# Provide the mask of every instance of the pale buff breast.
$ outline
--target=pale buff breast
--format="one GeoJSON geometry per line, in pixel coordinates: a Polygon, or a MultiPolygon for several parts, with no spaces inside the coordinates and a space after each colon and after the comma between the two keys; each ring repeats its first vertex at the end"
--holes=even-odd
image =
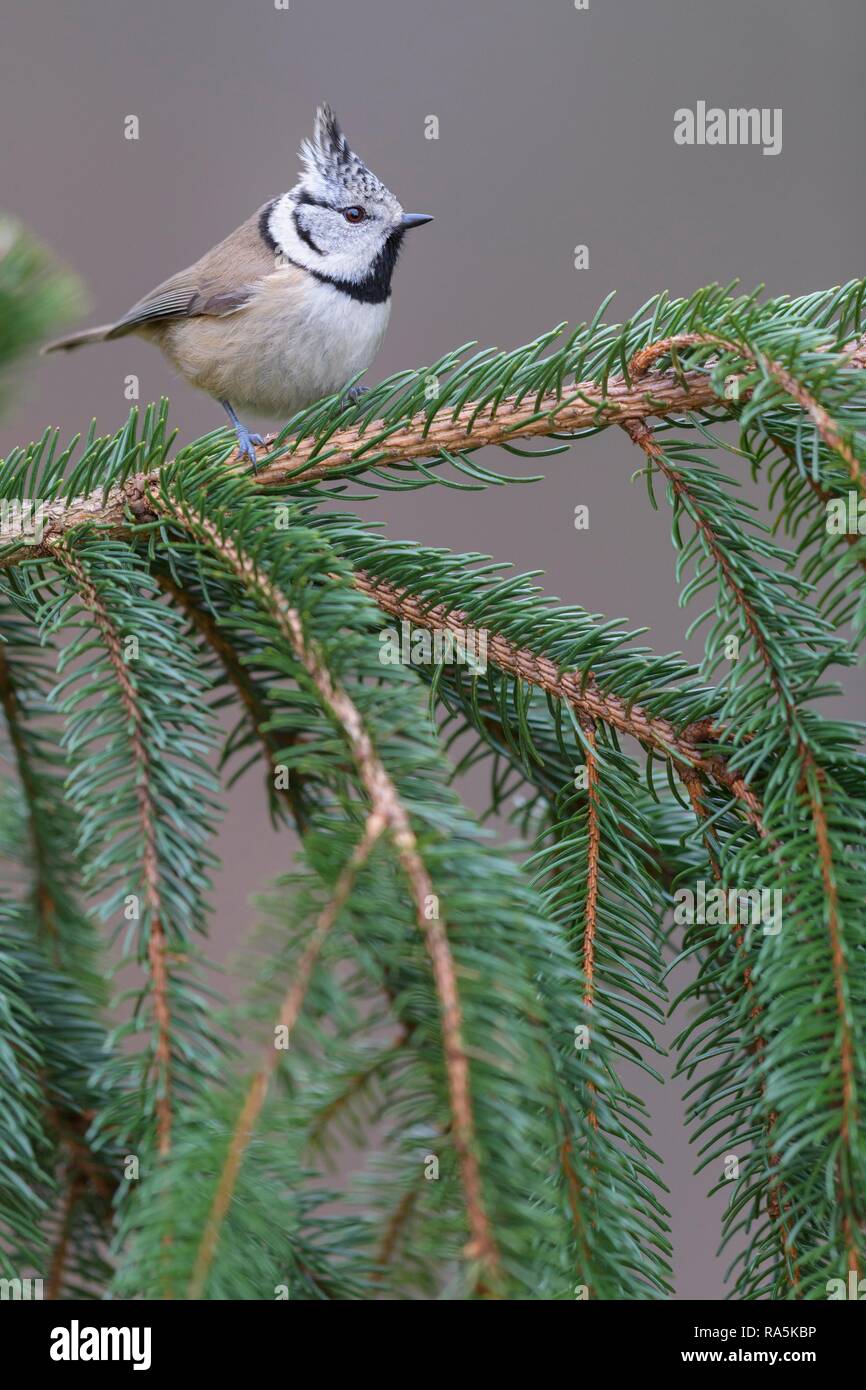
{"type": "Polygon", "coordinates": [[[384,336],[390,311],[390,300],[378,305],[362,303],[290,266],[264,278],[248,305],[224,317],[191,317],[165,326],[160,345],[186,381],[218,399],[228,399],[236,410],[282,420],[321,397],[339,390],[351,377],[368,368],[384,336]]]}

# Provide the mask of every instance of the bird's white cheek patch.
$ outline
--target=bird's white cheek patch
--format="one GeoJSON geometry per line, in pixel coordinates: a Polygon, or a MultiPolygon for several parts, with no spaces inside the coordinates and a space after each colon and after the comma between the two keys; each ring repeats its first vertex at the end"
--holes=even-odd
{"type": "Polygon", "coordinates": [[[356,237],[352,237],[352,228],[346,226],[345,246],[338,250],[323,250],[321,254],[314,252],[298,235],[294,219],[294,203],[290,194],[281,197],[271,212],[268,225],[270,233],[279,248],[275,255],[275,267],[293,264],[334,279],[358,283],[366,278],[388,235],[388,229],[371,223],[369,232],[365,229],[358,229],[356,237]]]}

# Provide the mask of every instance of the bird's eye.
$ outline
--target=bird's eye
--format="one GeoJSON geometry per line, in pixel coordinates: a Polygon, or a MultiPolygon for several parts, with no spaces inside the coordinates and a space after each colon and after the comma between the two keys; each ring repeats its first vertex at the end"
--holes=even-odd
{"type": "Polygon", "coordinates": [[[344,218],[350,223],[357,224],[365,220],[367,214],[363,207],[355,205],[342,210],[344,218]]]}

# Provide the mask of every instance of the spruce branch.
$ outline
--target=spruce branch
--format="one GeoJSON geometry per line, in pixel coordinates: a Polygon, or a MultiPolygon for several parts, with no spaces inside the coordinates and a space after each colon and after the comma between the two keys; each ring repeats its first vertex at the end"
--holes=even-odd
{"type": "MultiPolygon", "coordinates": [[[[547,1227],[551,1250],[560,1247],[549,1266],[549,1276],[555,1283],[564,1232],[557,1230],[543,1193],[549,1189],[538,1168],[539,1154],[555,1152],[549,1131],[554,1112],[538,1109],[538,1098],[563,1084],[544,1070],[552,1061],[539,1034],[538,999],[522,995],[536,996],[539,987],[544,989],[545,1007],[572,1012],[575,993],[559,981],[564,962],[557,958],[556,945],[528,902],[511,905],[514,888],[506,879],[488,909],[474,893],[464,891],[462,885],[480,875],[487,878],[494,869],[455,818],[450,800],[425,807],[431,795],[437,797],[438,762],[419,740],[413,716],[396,701],[399,685],[382,707],[387,688],[379,689],[381,668],[375,659],[370,667],[371,682],[355,680],[354,690],[384,741],[416,808],[428,828],[424,851],[444,872],[443,882],[455,907],[455,918],[461,922],[458,946],[462,970],[471,962],[466,978],[471,1008],[467,1012],[467,1025],[473,1035],[473,1063],[485,1084],[479,1088],[485,1159],[498,1172],[493,1183],[487,1174],[487,1193],[497,1209],[498,1234],[506,1242],[509,1273],[522,1282],[526,1268],[523,1254],[515,1258],[515,1247],[523,1242],[522,1221],[517,1212],[531,1209],[547,1227]],[[524,985],[515,980],[517,995],[500,991],[500,1005],[509,1009],[508,1052],[516,1048],[523,1060],[503,1067],[489,1049],[489,1039],[478,1032],[487,1013],[480,981],[488,979],[493,961],[509,959],[511,976],[534,960],[524,985]],[[531,1144],[529,1129],[504,1140],[503,1118],[530,1086],[537,1134],[531,1144]],[[515,948],[506,951],[493,945],[504,929],[515,948]],[[425,771],[422,779],[410,771],[420,753],[425,771]],[[441,838],[445,825],[453,825],[450,837],[441,838]],[[514,1102],[506,1102],[502,1094],[514,1090],[514,1102]],[[394,711],[382,720],[388,704],[394,711]],[[410,740],[407,717],[414,731],[410,740]],[[401,731],[395,743],[394,729],[401,731]],[[509,1162],[503,1165],[506,1148],[509,1162]]],[[[172,516],[176,502],[175,488],[193,499],[192,509],[198,516],[204,503],[223,528],[236,509],[245,553],[255,552],[261,572],[281,576],[280,592],[297,594],[307,623],[320,632],[323,619],[328,630],[338,622],[326,650],[345,669],[347,654],[345,623],[356,624],[363,615],[363,643],[351,643],[347,651],[365,667],[370,664],[368,605],[350,588],[347,575],[335,580],[336,558],[317,536],[300,522],[291,529],[292,547],[286,547],[271,525],[270,504],[246,480],[221,471],[218,483],[213,482],[220,465],[216,462],[201,474],[172,472],[162,480],[167,513],[172,516]],[[319,583],[310,585],[310,572],[318,571],[319,583]]],[[[386,956],[395,1006],[412,1028],[412,1065],[416,1070],[422,1055],[435,1055],[435,1042],[431,1032],[437,1014],[436,995],[417,1012],[428,988],[416,962],[404,981],[407,964],[415,956],[410,942],[404,942],[398,954],[386,956]]],[[[302,662],[297,666],[282,653],[287,641],[270,612],[256,611],[241,587],[231,599],[231,612],[219,611],[220,620],[233,626],[246,622],[268,646],[272,668],[292,677],[306,690],[310,678],[302,662]]],[[[298,705],[297,716],[285,724],[287,728],[302,726],[310,738],[302,749],[306,767],[315,769],[336,790],[333,729],[327,734],[308,692],[298,705]]],[[[198,553],[202,562],[202,578],[216,594],[218,583],[225,583],[216,552],[182,529],[179,542],[173,530],[163,532],[176,554],[198,553]]],[[[607,1287],[621,1287],[623,1271],[606,1234],[600,1245],[593,1242],[588,1255],[607,1287]]],[[[361,947],[365,970],[370,968],[369,944],[381,936],[383,907],[397,885],[390,884],[370,897],[376,912],[362,944],[349,937],[345,943],[354,951],[361,947]]],[[[624,1220],[622,1188],[613,1183],[600,1203],[603,1230],[608,1234],[624,1220]]],[[[176,1284],[187,1283],[186,1259],[192,1248],[190,1237],[194,1229],[196,1245],[200,1240],[200,1230],[195,1222],[183,1241],[174,1241],[172,1263],[176,1284]]],[[[565,1065],[570,1098],[592,1078],[600,1087],[603,1075],[591,1059],[577,1067],[565,1065]]],[[[582,1125],[571,1100],[555,1127],[566,1126],[575,1138],[575,1151],[579,1163],[583,1140],[576,1139],[582,1125]]],[[[651,1271],[645,1275],[640,1255],[629,1255],[627,1269],[636,1271],[640,1282],[665,1287],[655,1276],[656,1252],[651,1251],[651,1271]]],[[[185,1133],[177,1167],[192,1161],[191,1135],[185,1133]]],[[[289,712],[298,699],[287,689],[272,688],[289,712]]],[[[231,1219],[233,1241],[238,1237],[243,1214],[235,1207],[231,1219]]],[[[168,1209],[189,1228],[191,1215],[170,1202],[168,1209]]],[[[643,1221],[625,1239],[631,1252],[643,1221]]],[[[559,1012],[555,1036],[570,1028],[559,1012]]],[[[224,1287],[216,1265],[210,1287],[224,1287]]],[[[602,1167],[603,1174],[617,1161],[612,1150],[602,1167]]],[[[424,1090],[424,1109],[429,1113],[429,1075],[424,1090]]],[[[150,1243],[158,1225],[151,1221],[148,1248],[162,1248],[150,1243]]],[[[455,1147],[452,1127],[444,1131],[450,1147],[455,1147]]],[[[340,764],[339,783],[351,772],[340,764]]],[[[138,1202],[139,1224],[144,1213],[138,1202]]],[[[624,1142],[632,1142],[619,1127],[624,1142]]],[[[203,1154],[197,1162],[209,1164],[203,1154]]],[[[353,901],[353,918],[359,910],[353,901]]]]}
{"type": "MultiPolygon", "coordinates": [[[[823,485],[811,476],[806,476],[805,481],[807,485],[826,511],[827,505],[833,498],[840,495],[839,489],[832,491],[823,485]]],[[[798,463],[795,451],[788,442],[778,432],[768,431],[768,436],[777,449],[784,455],[793,469],[797,469],[798,463]]],[[[862,538],[857,532],[845,531],[842,536],[848,545],[862,550],[862,538]]],[[[866,569],[866,555],[859,555],[854,558],[862,568],[866,569]]]]}
{"type": "MultiPolygon", "coordinates": [[[[673,336],[650,345],[636,353],[629,364],[629,375],[632,380],[643,377],[652,363],[660,357],[675,354],[676,349],[704,344],[737,358],[743,357],[753,368],[757,368],[785,391],[812,419],[821,438],[830,449],[841,457],[848,468],[852,482],[866,494],[866,479],[862,475],[861,463],[848,440],[844,437],[830,414],[814,395],[784,364],[761,352],[717,336],[704,333],[687,333],[673,336]]],[[[862,338],[845,349],[843,361],[861,369],[866,361],[866,338],[862,338]]],[[[739,401],[742,376],[733,374],[729,379],[729,390],[739,401]]],[[[743,399],[752,394],[751,389],[743,392],[743,399]]],[[[632,434],[627,422],[624,426],[632,434]]]]}
{"type": "Polygon", "coordinates": [[[56,1186],[50,1163],[51,1147],[45,1124],[42,1087],[38,1076],[44,1061],[44,1043],[22,979],[23,965],[11,948],[9,927],[15,925],[14,909],[0,901],[0,1022],[3,1028],[4,1045],[0,1050],[0,1142],[5,1159],[0,1168],[0,1268],[14,1278],[19,1264],[40,1267],[47,1248],[45,1222],[55,1198],[56,1186]]]}
{"type": "Polygon", "coordinates": [[[666,1002],[665,915],[679,886],[780,885],[785,930],[763,932],[745,917],[689,919],[674,965],[693,957],[698,973],[672,1007],[693,1006],[676,1044],[700,1171],[739,1153],[744,1168],[714,1181],[727,1195],[722,1246],[737,1238],[734,1292],[740,1297],[823,1298],[829,1276],[862,1274],[866,1184],[862,858],[866,848],[866,769],[859,726],[817,713],[817,702],[838,693],[833,673],[854,664],[866,614],[856,575],[866,556],[849,516],[864,488],[864,282],[766,304],[715,286],[682,301],[658,295],[624,325],[594,321],[506,352],[457,350],[424,371],[401,372],[352,404],[333,396],[292,419],[247,478],[224,431],[175,451],[162,407],[134,413],[115,436],[61,449],[56,431],[8,457],[0,472],[3,503],[41,499],[43,534],[27,546],[14,516],[0,538],[4,612],[0,680],[15,781],[0,797],[0,850],[25,871],[34,911],[0,908],[0,1021],[0,1141],[14,1162],[0,1177],[0,1258],[47,1267],[51,1297],[108,1285],[102,1252],[116,1206],[114,1294],[261,1298],[279,1283],[305,1299],[404,1294],[571,1297],[576,1279],[594,1298],[665,1297],[670,1289],[668,1221],[647,1103],[619,1075],[623,1063],[652,1078],[666,1002]],[[669,505],[683,602],[710,595],[689,632],[708,622],[702,667],[652,652],[618,623],[545,599],[530,580],[486,559],[384,539],[326,503],[362,477],[364,491],[524,484],[481,465],[477,451],[490,445],[531,458],[557,454],[613,424],[640,449],[650,503],[659,478],[669,505]],[[291,769],[287,797],[303,840],[298,866],[275,886],[253,997],[234,1014],[241,1027],[290,1026],[294,1042],[279,1064],[272,1045],[254,1074],[225,1056],[189,975],[191,934],[205,929],[215,711],[236,709],[219,768],[265,759],[273,815],[272,767],[291,769]],[[144,919],[136,940],[148,980],[111,1042],[150,1030],[144,1056],[103,1058],[74,888],[104,887],[109,919],[130,887],[144,891],[144,919]],[[326,1198],[307,1181],[334,1130],[372,1120],[383,1134],[354,1191],[326,1198]],[[488,844],[447,784],[452,771],[490,766],[490,811],[517,828],[519,857],[488,844]],[[436,655],[425,666],[384,660],[382,614],[421,632],[434,651],[485,650],[486,668],[436,655]],[[81,824],[71,855],[61,814],[62,869],[52,862],[50,806],[67,800],[81,824]],[[62,718],[68,777],[62,789],[42,716],[52,707],[62,718]],[[142,1184],[117,1183],[115,1143],[143,1154],[142,1184]],[[766,474],[776,526],[765,526],[742,486],[766,474]],[[424,1182],[418,1164],[428,1148],[444,1155],[443,1183],[424,1182]],[[134,631],[143,655],[128,665],[119,643],[134,631]],[[56,932],[40,932],[42,894],[56,932]],[[739,448],[715,427],[738,422],[739,448]]]}
{"type": "MultiPolygon", "coordinates": [[[[758,355],[757,363],[775,381],[806,411],[813,421],[821,437],[830,449],[841,457],[848,468],[852,481],[866,497],[866,478],[863,474],[861,464],[850,442],[844,438],[839,428],[827,410],[803,384],[786,368],[779,362],[758,355]]],[[[862,365],[864,343],[860,342],[857,349],[852,349],[849,359],[853,365],[862,365]]]]}
{"type": "Polygon", "coordinates": [[[479,631],[469,623],[465,611],[426,604],[424,600],[360,569],[353,578],[357,588],[371,597],[383,611],[433,632],[449,632],[465,641],[468,648],[478,650],[484,636],[488,658],[503,671],[541,689],[571,706],[582,719],[597,719],[674,759],[677,766],[706,772],[742,804],[746,816],[759,829],[761,825],[759,799],[720,754],[711,751],[713,742],[723,736],[711,720],[696,720],[679,731],[671,721],[649,713],[641,705],[602,690],[594,676],[579,672],[562,672],[554,661],[525,647],[520,649],[501,635],[486,629],[479,631]]]}
{"type": "Polygon", "coordinates": [[[28,607],[13,576],[7,603],[0,610],[0,698],[12,766],[20,793],[14,842],[10,847],[11,856],[20,862],[31,883],[32,921],[54,966],[66,969],[78,983],[99,997],[94,956],[96,942],[94,930],[81,909],[81,867],[76,854],[74,817],[63,787],[65,763],[49,698],[54,672],[39,642],[28,607]]]}
{"type": "Polygon", "coordinates": [[[242,584],[258,596],[309,676],[324,704],[343,731],[373,810],[386,826],[411,889],[418,925],[427,945],[442,1010],[442,1027],[453,1114],[454,1142],[459,1156],[472,1242],[465,1255],[477,1261],[493,1280],[497,1276],[498,1256],[485,1208],[475,1146],[468,1062],[462,1038],[462,1014],[453,959],[443,921],[428,916],[427,905],[435,895],[407,813],[353,702],[335,681],[318,651],[306,636],[299,612],[290,606],[250,555],[244,554],[232,540],[205,517],[196,517],[190,508],[169,499],[164,491],[150,500],[166,520],[173,521],[205,542],[242,584]]]}
{"type": "Polygon", "coordinates": [[[20,601],[46,644],[62,633],[51,706],[64,720],[63,746],[73,766],[65,786],[76,817],[76,850],[86,890],[106,889],[101,915],[123,910],[126,920],[138,922],[136,961],[144,967],[147,982],[128,1021],[121,1023],[92,1069],[90,1144],[103,1154],[121,1143],[136,1152],[168,1154],[173,1108],[215,1064],[216,1044],[202,998],[193,982],[195,963],[188,935],[202,926],[206,885],[205,825],[213,819],[212,782],[207,770],[210,724],[199,698],[201,679],[191,664],[175,615],[156,608],[156,589],[138,557],[126,547],[77,537],[72,550],[61,541],[49,576],[44,565],[22,569],[20,601]],[[152,1025],[144,1051],[133,1054],[113,1049],[116,1038],[139,1034],[152,1025]]]}
{"type": "MultiPolygon", "coordinates": [[[[292,420],[278,439],[258,448],[258,483],[269,488],[304,487],[335,476],[391,468],[402,469],[416,461],[439,458],[457,464],[482,447],[497,444],[510,449],[516,439],[548,436],[569,439],[613,424],[712,411],[715,419],[734,418],[753,393],[748,376],[741,396],[737,375],[725,374],[715,356],[684,372],[679,365],[646,375],[653,362],[681,346],[695,346],[704,358],[716,351],[732,354],[763,370],[798,401],[834,449],[840,451],[861,485],[857,456],[823,404],[781,364],[710,331],[669,334],[630,350],[631,324],[623,334],[608,329],[600,379],[586,378],[566,387],[567,373],[586,364],[589,338],[584,325],[553,358],[536,362],[539,343],[548,344],[555,334],[499,358],[503,367],[498,389],[489,387],[480,399],[464,404],[476,385],[496,378],[488,361],[464,383],[459,369],[444,383],[444,403],[438,396],[421,411],[425,393],[414,381],[396,397],[390,382],[371,392],[369,404],[347,409],[337,397],[292,420]],[[527,378],[521,390],[505,396],[501,380],[520,379],[527,378]],[[624,363],[621,376],[610,373],[613,360],[624,363]],[[374,419],[373,411],[389,404],[387,416],[374,419]]],[[[35,545],[22,545],[14,527],[0,528],[0,568],[46,554],[65,531],[89,523],[100,524],[112,537],[128,538],[130,523],[141,525],[156,519],[147,499],[156,474],[124,469],[121,481],[88,494],[45,503],[43,540],[35,545]]],[[[716,314],[729,327],[739,306],[716,288],[670,306],[660,299],[648,325],[651,332],[665,316],[693,319],[697,312],[716,314]]],[[[842,357],[845,365],[861,369],[866,361],[866,339],[846,344],[842,357]]],[[[436,366],[416,376],[423,382],[436,378],[436,366]]],[[[824,330],[817,348],[826,353],[828,333],[824,330]]],[[[768,322],[773,323],[774,302],[763,311],[768,322]]],[[[495,480],[495,476],[474,469],[475,476],[495,480]]],[[[452,370],[456,357],[451,354],[445,364],[452,370]]]]}
{"type": "MultiPolygon", "coordinates": [[[[76,852],[73,820],[62,783],[62,756],[50,715],[48,692],[53,674],[33,633],[32,623],[10,605],[0,613],[0,693],[18,786],[5,792],[15,821],[12,834],[4,838],[3,857],[15,863],[30,887],[27,911],[5,926],[9,945],[16,939],[24,993],[40,1013],[47,1036],[61,1026],[70,1045],[49,1048],[36,1075],[42,1093],[43,1123],[52,1146],[51,1165],[62,1204],[59,1212],[45,1213],[46,1234],[54,1246],[48,1296],[58,1296],[68,1271],[93,1287],[105,1274],[100,1257],[88,1249],[111,1231],[113,1185],[106,1180],[104,1161],[95,1155],[88,1133],[96,1097],[89,1072],[105,1048],[105,1034],[98,1020],[103,998],[94,927],[81,911],[81,874],[76,852]]],[[[12,585],[16,605],[22,600],[12,585]]]]}
{"type": "Polygon", "coordinates": [[[393,1059],[396,1050],[404,1044],[410,1032],[401,1025],[393,1044],[375,1053],[356,1070],[352,1071],[344,1087],[330,1100],[319,1109],[311,1124],[308,1139],[310,1146],[314,1147],[322,1144],[330,1128],[339,1123],[340,1119],[353,1103],[379,1076],[393,1059]]]}
{"type": "MultiPolygon", "coordinates": [[[[623,378],[610,378],[605,390],[590,380],[575,387],[571,404],[554,394],[527,408],[511,397],[480,415],[475,407],[467,407],[456,419],[428,420],[389,434],[385,446],[377,445],[373,463],[364,457],[373,447],[361,428],[350,426],[329,436],[327,461],[316,461],[322,447],[317,439],[299,442],[285,450],[285,456],[257,467],[255,482],[264,488],[308,483],[368,467],[400,466],[412,460],[432,458],[444,452],[474,450],[490,445],[563,432],[574,433],[628,420],[704,410],[724,404],[707,374],[695,372],[681,378],[672,372],[653,376],[651,391],[631,389],[623,378]]],[[[21,545],[12,526],[0,527],[0,568],[47,555],[65,533],[88,524],[99,525],[112,538],[129,539],[132,525],[143,525],[158,519],[150,501],[157,471],[136,474],[107,489],[102,486],[89,495],[44,505],[44,538],[35,544],[21,545]]],[[[258,458],[267,461],[274,450],[270,444],[258,447],[258,458]]],[[[371,437],[376,440],[383,431],[374,429],[371,437]]]]}

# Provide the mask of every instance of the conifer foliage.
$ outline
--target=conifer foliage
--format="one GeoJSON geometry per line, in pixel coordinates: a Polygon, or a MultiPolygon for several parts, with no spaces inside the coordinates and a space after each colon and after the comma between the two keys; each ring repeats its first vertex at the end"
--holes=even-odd
{"type": "MultiPolygon", "coordinates": [[[[119,433],[62,443],[51,430],[0,466],[0,700],[4,714],[0,851],[9,870],[0,902],[0,1273],[44,1275],[50,1297],[657,1299],[670,1296],[676,1260],[652,1129],[662,1022],[672,1011],[697,1163],[727,1198],[721,1231],[733,1298],[819,1299],[866,1268],[866,916],[863,903],[866,786],[860,727],[838,718],[831,699],[863,638],[866,552],[866,281],[821,294],[768,300],[713,286],[684,301],[656,295],[628,322],[561,327],[510,353],[462,348],[424,370],[404,371],[355,400],[331,397],[290,421],[248,473],[224,430],[176,450],[163,404],[132,415],[119,433]],[[621,430],[623,457],[674,544],[683,605],[705,642],[701,666],[654,652],[621,623],[547,600],[535,582],[496,559],[391,540],[364,518],[378,490],[543,485],[478,459],[482,445],[521,455],[566,455],[602,429],[621,430]],[[264,895],[243,953],[243,998],[229,1009],[214,997],[208,954],[214,829],[234,778],[257,764],[274,823],[288,836],[287,871],[264,895]],[[460,802],[460,774],[481,764],[489,769],[489,817],[512,820],[506,845],[460,802]],[[426,660],[383,662],[383,632],[403,625],[446,643],[426,660]],[[336,1181],[333,1157],[347,1141],[360,1153],[352,1177],[336,1181]]],[[[0,337],[3,367],[33,338],[0,337]]]]}

